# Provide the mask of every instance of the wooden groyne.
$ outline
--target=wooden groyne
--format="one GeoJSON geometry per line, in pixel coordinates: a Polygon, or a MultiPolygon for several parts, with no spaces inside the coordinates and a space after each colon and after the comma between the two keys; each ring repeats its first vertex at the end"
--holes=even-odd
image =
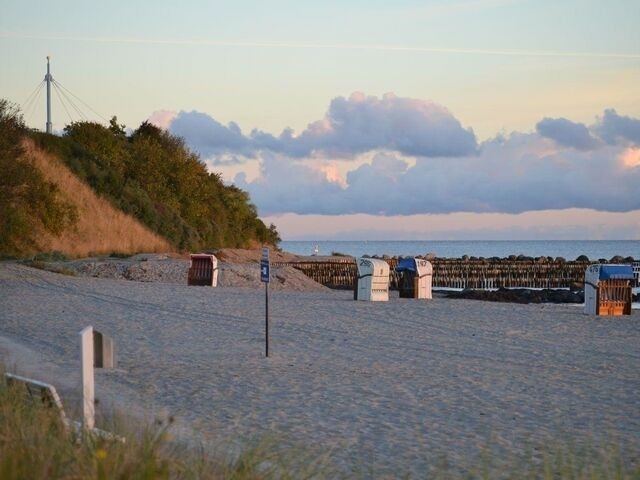
{"type": "Polygon", "coordinates": [[[291,266],[301,271],[316,282],[333,289],[353,289],[357,275],[357,269],[355,259],[350,257],[338,257],[334,260],[328,261],[318,261],[283,263],[278,263],[274,266],[291,266]]]}
{"type": "Polygon", "coordinates": [[[434,270],[433,285],[437,287],[487,289],[504,287],[509,288],[571,288],[583,283],[586,269],[591,262],[587,261],[513,260],[506,259],[494,260],[471,260],[448,259],[434,261],[434,270]]]}
{"type": "MultiPolygon", "coordinates": [[[[515,288],[582,288],[586,267],[595,262],[584,260],[567,261],[548,257],[527,258],[455,259],[444,259],[436,258],[430,260],[433,266],[433,286],[437,288],[470,288],[474,289],[515,288]]],[[[307,261],[276,264],[280,266],[292,266],[319,283],[333,289],[352,289],[357,277],[357,270],[355,259],[350,257],[341,257],[325,261],[307,261]]],[[[395,258],[383,258],[390,264],[390,287],[397,290],[398,276],[394,270],[399,260],[395,258]]]]}

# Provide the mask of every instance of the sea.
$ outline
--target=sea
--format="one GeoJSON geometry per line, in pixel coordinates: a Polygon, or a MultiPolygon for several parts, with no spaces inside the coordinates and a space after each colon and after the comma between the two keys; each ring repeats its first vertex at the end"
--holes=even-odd
{"type": "Polygon", "coordinates": [[[442,258],[459,258],[465,255],[479,257],[507,257],[511,255],[562,257],[566,260],[573,260],[584,254],[591,260],[610,259],[615,256],[632,257],[640,262],[640,240],[559,240],[505,241],[501,240],[491,241],[484,240],[472,241],[416,241],[412,240],[380,241],[337,241],[319,240],[317,241],[282,241],[279,246],[284,250],[299,255],[322,255],[341,254],[355,256],[369,255],[410,256],[424,255],[430,253],[442,258]]]}

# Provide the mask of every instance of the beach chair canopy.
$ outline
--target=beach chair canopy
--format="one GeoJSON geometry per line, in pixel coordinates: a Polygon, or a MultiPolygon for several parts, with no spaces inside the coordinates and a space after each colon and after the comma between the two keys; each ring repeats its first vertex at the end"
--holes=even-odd
{"type": "Polygon", "coordinates": [[[433,267],[431,263],[425,259],[415,258],[400,258],[395,271],[400,274],[398,281],[399,294],[400,298],[417,298],[432,299],[432,283],[433,267]]]}
{"type": "Polygon", "coordinates": [[[602,280],[616,279],[627,280],[633,280],[634,278],[633,267],[630,265],[601,265],[599,273],[599,279],[602,280]]]}
{"type": "Polygon", "coordinates": [[[399,273],[406,272],[412,272],[416,273],[421,277],[425,275],[433,274],[433,268],[431,263],[425,260],[416,258],[400,258],[396,267],[395,271],[399,273]]]}
{"type": "Polygon", "coordinates": [[[383,260],[370,258],[358,258],[357,263],[358,273],[360,277],[371,276],[377,277],[382,276],[388,279],[389,271],[389,266],[387,262],[383,260]]]}
{"type": "Polygon", "coordinates": [[[405,271],[416,272],[417,270],[415,258],[400,258],[398,261],[398,265],[396,266],[395,271],[400,273],[405,271]]]}

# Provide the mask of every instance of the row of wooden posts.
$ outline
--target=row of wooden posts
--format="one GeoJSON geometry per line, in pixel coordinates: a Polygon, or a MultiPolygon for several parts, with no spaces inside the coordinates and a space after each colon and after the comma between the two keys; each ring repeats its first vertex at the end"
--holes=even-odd
{"type": "MultiPolygon", "coordinates": [[[[528,260],[496,259],[470,260],[456,259],[431,259],[433,270],[432,287],[487,289],[504,287],[511,288],[517,287],[528,288],[563,288],[580,287],[583,283],[587,266],[593,262],[585,261],[528,260]]],[[[347,257],[328,261],[316,261],[280,263],[273,266],[292,266],[319,283],[331,288],[340,289],[352,289],[358,276],[355,259],[347,257]]],[[[398,263],[398,258],[385,258],[390,267],[390,289],[398,289],[399,274],[394,271],[398,263]]]]}

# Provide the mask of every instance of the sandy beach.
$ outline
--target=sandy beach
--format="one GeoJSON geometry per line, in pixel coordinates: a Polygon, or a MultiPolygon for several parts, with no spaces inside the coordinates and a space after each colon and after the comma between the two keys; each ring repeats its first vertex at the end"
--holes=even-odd
{"type": "Polygon", "coordinates": [[[55,384],[69,409],[78,403],[78,332],[88,324],[114,338],[118,352],[118,369],[96,372],[96,397],[127,412],[163,411],[175,416],[181,428],[198,441],[234,441],[272,432],[289,441],[331,452],[331,460],[343,473],[422,476],[443,460],[454,466],[465,466],[489,447],[500,455],[520,452],[532,443],[569,441],[578,444],[617,442],[637,462],[640,455],[640,310],[627,317],[589,317],[574,305],[519,305],[439,298],[428,301],[398,299],[396,294],[386,303],[354,302],[350,291],[333,291],[285,281],[271,291],[271,358],[264,358],[264,289],[252,280],[250,289],[225,280],[223,271],[220,288],[188,287],[177,276],[172,283],[61,275],[6,261],[0,264],[0,358],[9,369],[55,384]]]}

